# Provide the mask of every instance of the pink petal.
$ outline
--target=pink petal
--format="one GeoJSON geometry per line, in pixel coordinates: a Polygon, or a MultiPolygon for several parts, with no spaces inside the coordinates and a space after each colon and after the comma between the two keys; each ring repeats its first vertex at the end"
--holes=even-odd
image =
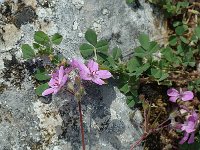
{"type": "Polygon", "coordinates": [[[56,84],[56,80],[53,78],[51,78],[48,84],[51,88],[52,87],[56,84]]]}
{"type": "Polygon", "coordinates": [[[179,143],[180,144],[182,144],[187,141],[188,137],[189,137],[189,133],[185,132],[184,135],[184,136],[179,143]]]}
{"type": "Polygon", "coordinates": [[[99,78],[94,78],[91,80],[95,83],[99,85],[101,85],[105,84],[105,82],[99,78]]]}
{"type": "Polygon", "coordinates": [[[191,133],[195,131],[195,129],[193,128],[188,128],[185,130],[187,133],[191,133]]]}
{"type": "Polygon", "coordinates": [[[193,118],[194,116],[195,121],[199,120],[198,119],[198,115],[194,110],[192,113],[193,118]]]}
{"type": "Polygon", "coordinates": [[[60,86],[61,87],[66,83],[67,79],[67,75],[66,75],[64,76],[63,76],[60,86]]]}
{"type": "Polygon", "coordinates": [[[176,100],[180,97],[178,96],[172,96],[168,99],[172,102],[176,102],[176,100]]]}
{"type": "Polygon", "coordinates": [[[72,66],[79,69],[80,72],[84,72],[89,74],[90,72],[90,71],[86,66],[85,64],[77,60],[73,59],[71,63],[72,66]]]}
{"type": "Polygon", "coordinates": [[[52,89],[54,90],[53,94],[57,94],[61,87],[56,88],[52,89]]]}
{"type": "Polygon", "coordinates": [[[44,96],[54,93],[54,89],[52,88],[48,88],[50,89],[46,89],[42,94],[42,96],[44,96]]]}
{"type": "Polygon", "coordinates": [[[74,68],[70,67],[68,68],[67,68],[64,70],[65,74],[69,74],[73,69],[74,68]]]}
{"type": "Polygon", "coordinates": [[[79,74],[81,79],[86,80],[92,80],[91,74],[83,71],[80,71],[79,74]]]}
{"type": "Polygon", "coordinates": [[[171,88],[167,90],[167,95],[170,96],[175,96],[175,97],[179,96],[179,92],[175,89],[173,88],[171,88]]]}
{"type": "Polygon", "coordinates": [[[188,144],[194,143],[194,141],[195,133],[193,131],[193,134],[192,132],[188,141],[188,144]]]}
{"type": "Polygon", "coordinates": [[[109,71],[105,70],[99,70],[101,71],[97,71],[96,73],[99,78],[106,79],[112,77],[112,75],[109,71]]]}
{"type": "Polygon", "coordinates": [[[193,99],[194,97],[194,96],[193,92],[189,91],[186,91],[181,94],[181,99],[184,101],[188,101],[193,99]]]}
{"type": "Polygon", "coordinates": [[[59,84],[61,84],[63,76],[64,76],[64,67],[62,65],[59,70],[59,84]]]}
{"type": "Polygon", "coordinates": [[[184,130],[188,133],[190,133],[194,131],[195,131],[195,122],[191,121],[188,121],[186,126],[185,124],[182,128],[182,130],[184,130]]]}
{"type": "Polygon", "coordinates": [[[75,68],[78,68],[79,64],[78,60],[74,59],[72,59],[72,61],[70,63],[71,66],[75,68]]]}
{"type": "Polygon", "coordinates": [[[58,77],[59,73],[59,70],[57,70],[57,71],[50,74],[51,77],[53,78],[58,77]]]}
{"type": "Polygon", "coordinates": [[[89,69],[91,72],[95,72],[98,71],[99,65],[98,67],[98,63],[94,62],[93,60],[89,60],[88,64],[87,65],[89,69]]]}

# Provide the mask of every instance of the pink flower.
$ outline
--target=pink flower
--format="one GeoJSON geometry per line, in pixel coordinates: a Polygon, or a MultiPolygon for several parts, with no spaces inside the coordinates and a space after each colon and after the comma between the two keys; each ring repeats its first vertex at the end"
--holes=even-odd
{"type": "Polygon", "coordinates": [[[42,96],[45,96],[54,93],[52,94],[56,94],[66,82],[67,80],[67,74],[65,74],[65,71],[63,66],[61,66],[57,71],[51,74],[51,78],[48,84],[50,87],[51,88],[46,89],[42,94],[42,96]]]}
{"type": "Polygon", "coordinates": [[[98,63],[94,62],[93,60],[89,60],[88,65],[87,63],[87,67],[84,63],[81,63],[80,61],[73,59],[71,63],[72,66],[79,69],[79,74],[81,78],[81,79],[86,80],[90,80],[94,82],[95,83],[101,85],[106,83],[101,79],[107,79],[111,77],[112,75],[109,71],[105,70],[99,70],[99,66],[98,63]]]}
{"type": "Polygon", "coordinates": [[[188,140],[188,144],[190,144],[194,142],[195,131],[197,126],[198,120],[198,115],[194,110],[194,113],[193,111],[191,115],[190,115],[185,123],[181,125],[181,130],[184,131],[185,131],[184,136],[179,143],[180,144],[182,144],[188,140]],[[189,141],[188,139],[189,137],[189,141]]]}
{"type": "Polygon", "coordinates": [[[171,97],[168,99],[172,102],[176,102],[177,99],[181,99],[183,101],[188,101],[193,99],[194,95],[192,91],[185,91],[183,92],[180,88],[180,92],[173,88],[167,90],[167,95],[171,97]]]}

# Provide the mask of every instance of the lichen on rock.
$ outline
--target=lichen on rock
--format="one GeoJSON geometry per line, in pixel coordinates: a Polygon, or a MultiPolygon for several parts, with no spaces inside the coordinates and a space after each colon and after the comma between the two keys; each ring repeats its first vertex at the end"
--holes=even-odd
{"type": "MultiPolygon", "coordinates": [[[[142,0],[140,1],[141,7],[137,8],[132,8],[125,4],[125,0],[111,0],[107,1],[91,0],[51,0],[47,2],[42,0],[37,1],[33,0],[29,2],[23,0],[16,3],[8,1],[0,5],[0,11],[4,13],[0,17],[4,18],[0,22],[0,83],[4,85],[0,87],[0,149],[12,149],[23,150],[27,149],[36,150],[72,150],[76,150],[81,148],[81,141],[77,108],[74,99],[62,92],[57,95],[52,97],[52,101],[44,102],[47,100],[37,97],[34,91],[34,86],[30,71],[35,69],[27,65],[21,57],[21,52],[20,45],[26,43],[32,43],[34,32],[40,30],[44,31],[48,34],[51,35],[57,32],[63,35],[63,41],[60,45],[56,47],[56,51],[61,53],[67,58],[81,58],[79,50],[78,50],[80,43],[84,41],[83,37],[87,28],[92,28],[98,31],[99,37],[105,37],[110,43],[112,48],[117,46],[123,49],[123,55],[125,60],[132,53],[129,48],[133,48],[138,45],[137,36],[143,32],[147,33],[152,37],[162,37],[163,25],[155,26],[154,22],[156,18],[153,13],[151,6],[142,0]]],[[[138,140],[142,132],[140,128],[136,128],[131,122],[129,116],[133,111],[129,109],[125,102],[125,98],[114,85],[100,87],[91,86],[87,91],[83,104],[84,123],[87,149],[116,150],[128,150],[133,142],[138,140]]],[[[135,119],[137,124],[140,124],[141,116],[138,111],[135,119]]],[[[142,150],[142,147],[137,148],[142,150]]]]}

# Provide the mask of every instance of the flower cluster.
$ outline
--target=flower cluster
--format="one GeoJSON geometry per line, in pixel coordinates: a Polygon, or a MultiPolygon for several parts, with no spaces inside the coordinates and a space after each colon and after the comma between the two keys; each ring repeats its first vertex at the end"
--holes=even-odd
{"type": "Polygon", "coordinates": [[[171,97],[170,98],[169,100],[172,102],[176,102],[177,99],[181,99],[183,101],[187,101],[192,100],[194,96],[193,93],[194,92],[189,91],[185,91],[183,92],[181,88],[180,91],[180,92],[173,88],[172,88],[167,91],[167,95],[171,97]]]}
{"type": "Polygon", "coordinates": [[[185,120],[184,124],[181,124],[181,130],[185,132],[184,135],[184,136],[179,143],[180,144],[182,144],[188,140],[188,144],[190,144],[194,142],[195,131],[197,127],[198,121],[198,114],[194,111],[190,113],[191,112],[188,112],[189,114],[189,117],[188,115],[186,122],[185,120]]]}
{"type": "MultiPolygon", "coordinates": [[[[183,133],[184,131],[184,136],[179,143],[179,144],[183,144],[184,143],[188,140],[188,144],[194,143],[195,131],[197,128],[199,121],[199,119],[198,115],[195,110],[191,111],[189,109],[184,106],[180,106],[181,110],[183,110],[186,114],[187,112],[186,120],[183,124],[177,123],[176,125],[176,129],[180,129],[183,133]]],[[[167,91],[167,95],[171,97],[168,99],[172,102],[176,102],[178,100],[185,101],[189,101],[193,100],[194,96],[193,92],[191,91],[182,91],[182,89],[180,89],[180,91],[175,90],[177,89],[172,88],[167,91]]]]}
{"type": "Polygon", "coordinates": [[[50,75],[51,77],[51,78],[48,84],[51,87],[47,89],[41,94],[44,96],[51,94],[55,94],[64,86],[67,81],[69,75],[72,70],[78,70],[78,74],[82,80],[88,80],[93,82],[99,85],[101,85],[105,84],[104,80],[102,79],[107,79],[113,76],[111,74],[108,70],[100,70],[99,67],[98,63],[90,59],[87,65],[87,66],[79,60],[74,59],[70,62],[70,66],[69,67],[64,69],[64,66],[60,66],[60,68],[50,75]]]}

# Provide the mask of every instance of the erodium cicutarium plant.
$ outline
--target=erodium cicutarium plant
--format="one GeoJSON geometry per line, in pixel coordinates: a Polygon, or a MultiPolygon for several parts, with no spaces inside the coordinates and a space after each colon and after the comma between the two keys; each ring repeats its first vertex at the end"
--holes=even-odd
{"type": "MultiPolygon", "coordinates": [[[[130,147],[133,148],[142,143],[145,149],[178,149],[183,150],[200,148],[200,142],[199,122],[200,102],[199,98],[200,88],[200,48],[199,43],[200,43],[199,2],[193,1],[177,1],[165,0],[161,2],[156,0],[146,0],[151,4],[159,7],[167,18],[166,22],[168,31],[166,37],[162,37],[161,39],[151,40],[147,34],[142,33],[137,37],[139,45],[134,48],[126,47],[131,51],[127,57],[118,46],[109,48],[109,39],[100,39],[93,29],[88,29],[85,33],[85,41],[80,45],[79,49],[82,56],[86,63],[78,59],[65,60],[67,59],[60,54],[57,45],[61,44],[63,38],[60,34],[56,33],[50,36],[41,31],[36,31],[34,35],[34,41],[32,45],[24,44],[22,46],[23,58],[26,59],[28,64],[36,64],[42,60],[43,65],[38,65],[33,72],[33,79],[36,80],[36,89],[35,91],[38,96],[47,96],[50,94],[55,94],[61,91],[61,89],[66,90],[75,96],[78,103],[79,108],[82,138],[82,145],[84,145],[84,132],[82,124],[81,101],[82,97],[85,93],[84,86],[82,81],[85,80],[94,84],[102,85],[107,83],[106,79],[113,77],[120,92],[126,96],[126,102],[130,109],[139,109],[143,115],[143,123],[136,126],[143,128],[144,135],[130,147]]],[[[133,7],[139,6],[138,1],[132,0],[127,0],[128,6],[133,7]]],[[[128,114],[131,121],[134,118],[132,114],[128,114]]]]}
{"type": "Polygon", "coordinates": [[[74,95],[78,103],[79,108],[80,120],[80,124],[82,139],[82,146],[83,150],[85,150],[84,133],[83,122],[82,118],[81,105],[81,100],[85,92],[84,91],[84,87],[82,84],[82,80],[85,80],[90,81],[96,84],[101,85],[106,84],[105,79],[112,77],[112,74],[107,70],[103,70],[99,69],[99,64],[93,60],[89,60],[86,66],[82,61],[76,59],[72,59],[69,64],[68,67],[61,66],[50,74],[49,75],[51,78],[49,82],[48,81],[49,88],[45,90],[42,94],[42,96],[46,96],[50,94],[56,94],[61,90],[63,86],[76,84],[76,88],[72,86],[71,87],[71,88],[67,90],[74,95]],[[73,71],[73,76],[70,75],[73,71]],[[70,77],[72,78],[68,79],[69,75],[70,77]],[[78,90],[77,88],[78,85],[78,90]]]}

